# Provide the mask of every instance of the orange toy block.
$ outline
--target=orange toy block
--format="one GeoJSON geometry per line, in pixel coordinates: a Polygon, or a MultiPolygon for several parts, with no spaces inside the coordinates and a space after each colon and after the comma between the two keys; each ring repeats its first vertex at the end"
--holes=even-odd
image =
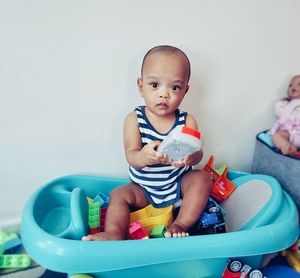
{"type": "Polygon", "coordinates": [[[228,167],[225,168],[224,172],[220,175],[217,171],[213,169],[214,156],[210,156],[209,160],[205,166],[204,166],[203,170],[207,172],[211,178],[214,183],[213,183],[210,195],[214,198],[219,202],[226,200],[235,189],[236,187],[226,176],[228,171],[228,167]]]}

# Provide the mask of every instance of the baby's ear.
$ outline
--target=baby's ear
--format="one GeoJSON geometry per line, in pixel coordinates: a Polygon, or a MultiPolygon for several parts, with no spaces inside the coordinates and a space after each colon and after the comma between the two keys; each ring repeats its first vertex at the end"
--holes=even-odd
{"type": "Polygon", "coordinates": [[[143,81],[140,77],[139,79],[138,77],[137,82],[138,89],[141,95],[142,95],[143,81]]]}
{"type": "Polygon", "coordinates": [[[187,83],[186,87],[185,94],[187,93],[189,89],[189,85],[187,83]]]}

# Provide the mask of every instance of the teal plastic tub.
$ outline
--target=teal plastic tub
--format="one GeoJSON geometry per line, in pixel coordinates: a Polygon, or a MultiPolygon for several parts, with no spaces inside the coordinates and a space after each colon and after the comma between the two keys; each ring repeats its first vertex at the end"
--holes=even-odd
{"type": "Polygon", "coordinates": [[[87,209],[86,196],[93,197],[100,192],[108,194],[114,188],[128,182],[127,179],[101,177],[93,176],[68,176],[57,179],[43,186],[33,194],[27,202],[23,212],[21,224],[21,236],[25,247],[30,256],[39,264],[46,268],[54,271],[66,273],[70,275],[82,273],[91,275],[95,277],[158,277],[191,277],[212,278],[221,277],[228,258],[239,258],[256,269],[261,266],[264,255],[285,249],[294,243],[298,236],[298,213],[294,203],[287,193],[283,191],[278,181],[269,176],[248,174],[232,171],[227,176],[238,186],[230,198],[221,204],[226,212],[225,219],[227,233],[221,234],[193,236],[182,238],[162,238],[147,240],[136,240],[85,242],[79,240],[87,231],[87,209]]]}

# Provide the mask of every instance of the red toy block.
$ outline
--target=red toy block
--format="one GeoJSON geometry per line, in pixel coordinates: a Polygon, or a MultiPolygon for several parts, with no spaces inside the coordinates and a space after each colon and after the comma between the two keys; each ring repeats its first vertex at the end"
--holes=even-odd
{"type": "Polygon", "coordinates": [[[148,234],[143,228],[140,222],[136,221],[136,222],[131,223],[129,227],[129,234],[130,238],[134,240],[145,239],[149,239],[149,235],[148,234]]]}
{"type": "Polygon", "coordinates": [[[98,227],[96,228],[94,228],[90,229],[90,234],[96,234],[100,232],[100,228],[98,227]]]}
{"type": "Polygon", "coordinates": [[[107,207],[103,208],[100,208],[100,232],[104,232],[105,220],[107,211],[107,207]]]}

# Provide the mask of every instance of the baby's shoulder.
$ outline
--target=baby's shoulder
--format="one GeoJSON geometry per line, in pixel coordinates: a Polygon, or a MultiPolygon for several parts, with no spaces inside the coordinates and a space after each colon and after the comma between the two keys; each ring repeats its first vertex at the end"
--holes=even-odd
{"type": "Polygon", "coordinates": [[[198,127],[197,121],[194,116],[190,113],[187,113],[186,120],[186,125],[193,128],[197,129],[198,127]]]}
{"type": "Polygon", "coordinates": [[[193,120],[195,120],[195,118],[191,113],[187,112],[186,113],[186,119],[193,120]]]}
{"type": "Polygon", "coordinates": [[[128,113],[125,118],[125,123],[128,122],[126,123],[131,122],[136,122],[137,118],[137,115],[135,111],[132,111],[128,113]]]}

